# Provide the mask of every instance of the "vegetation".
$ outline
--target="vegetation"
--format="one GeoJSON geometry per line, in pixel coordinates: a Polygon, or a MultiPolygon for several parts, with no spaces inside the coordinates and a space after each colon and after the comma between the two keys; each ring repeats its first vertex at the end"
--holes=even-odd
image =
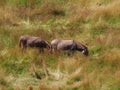
{"type": "Polygon", "coordinates": [[[120,0],[0,0],[0,90],[120,90],[120,0]],[[66,54],[58,53],[54,54],[50,54],[47,50],[43,53],[39,53],[37,49],[28,48],[24,54],[19,47],[18,42],[19,44],[19,36],[23,35],[39,36],[49,41],[55,38],[69,39],[73,39],[84,44],[86,44],[89,49],[89,55],[90,56],[86,57],[79,52],[76,52],[73,57],[70,57],[66,54]],[[47,70],[50,75],[51,76],[47,75],[47,70]],[[41,77],[37,78],[37,75],[41,77]]]}

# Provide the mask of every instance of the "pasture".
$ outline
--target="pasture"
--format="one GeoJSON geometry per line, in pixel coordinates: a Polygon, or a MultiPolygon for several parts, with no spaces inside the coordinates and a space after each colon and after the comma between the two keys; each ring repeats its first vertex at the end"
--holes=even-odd
{"type": "Polygon", "coordinates": [[[120,90],[120,0],[0,0],[0,90],[120,90]],[[49,53],[46,48],[44,53],[40,53],[38,49],[29,48],[28,47],[24,54],[19,46],[19,38],[23,35],[28,35],[32,36],[41,37],[50,42],[55,38],[66,39],[72,39],[76,41],[80,42],[84,44],[88,47],[89,53],[87,57],[80,52],[76,51],[72,57],[68,56],[66,53],[58,52],[53,54],[49,53]]]}

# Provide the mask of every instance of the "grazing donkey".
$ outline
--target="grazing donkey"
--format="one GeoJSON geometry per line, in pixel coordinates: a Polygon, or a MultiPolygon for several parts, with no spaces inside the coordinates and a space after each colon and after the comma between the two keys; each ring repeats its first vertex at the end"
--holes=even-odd
{"type": "Polygon", "coordinates": [[[39,48],[40,52],[44,52],[44,48],[49,48],[47,49],[51,50],[51,45],[46,41],[39,37],[34,37],[27,35],[23,36],[21,36],[19,40],[19,45],[22,49],[23,51],[28,47],[35,48],[33,47],[39,48]]]}
{"type": "Polygon", "coordinates": [[[88,56],[88,52],[89,54],[87,47],[84,45],[80,43],[76,42],[73,40],[63,40],[59,39],[55,39],[51,41],[52,51],[54,52],[56,50],[63,50],[61,51],[69,50],[69,55],[72,55],[76,50],[81,52],[85,55],[88,56]]]}

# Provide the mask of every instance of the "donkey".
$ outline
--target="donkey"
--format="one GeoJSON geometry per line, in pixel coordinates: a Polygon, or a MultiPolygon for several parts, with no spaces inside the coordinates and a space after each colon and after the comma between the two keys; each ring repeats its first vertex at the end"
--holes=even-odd
{"type": "Polygon", "coordinates": [[[86,46],[80,43],[76,42],[73,40],[63,40],[59,39],[55,39],[51,41],[52,52],[54,52],[56,50],[60,50],[64,51],[68,50],[69,51],[68,54],[71,55],[76,51],[76,50],[81,52],[86,56],[88,56],[89,51],[88,50],[86,46]]]}
{"type": "Polygon", "coordinates": [[[40,52],[44,52],[44,48],[46,48],[50,50],[51,50],[51,46],[48,42],[44,40],[40,37],[34,37],[27,35],[23,35],[25,36],[21,36],[19,40],[19,45],[22,49],[23,51],[28,47],[35,48],[33,47],[39,48],[40,52]]]}

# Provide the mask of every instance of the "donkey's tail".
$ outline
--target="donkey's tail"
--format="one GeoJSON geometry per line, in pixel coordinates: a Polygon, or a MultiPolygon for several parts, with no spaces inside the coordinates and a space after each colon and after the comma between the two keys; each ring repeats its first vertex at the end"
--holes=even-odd
{"type": "Polygon", "coordinates": [[[20,38],[19,43],[19,47],[21,47],[22,41],[20,38]]]}

